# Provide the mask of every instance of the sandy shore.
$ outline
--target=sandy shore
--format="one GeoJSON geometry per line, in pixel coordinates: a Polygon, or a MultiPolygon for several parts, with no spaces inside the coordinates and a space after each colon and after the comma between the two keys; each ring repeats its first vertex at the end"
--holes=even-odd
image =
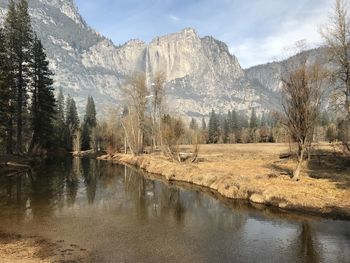
{"type": "MultiPolygon", "coordinates": [[[[135,156],[118,154],[99,157],[99,159],[119,163],[123,163],[141,168],[148,172],[161,175],[170,181],[181,181],[213,189],[225,197],[235,199],[244,199],[254,203],[278,207],[285,210],[298,211],[328,217],[343,218],[350,219],[350,171],[348,166],[348,160],[344,160],[330,152],[326,145],[318,148],[324,153],[330,154],[322,157],[315,157],[309,162],[305,164],[300,182],[295,182],[289,178],[295,163],[294,159],[279,160],[279,154],[289,151],[288,145],[278,144],[251,144],[249,145],[201,145],[200,157],[203,161],[197,164],[187,163],[176,163],[160,155],[149,155],[135,156]]],[[[185,152],[191,147],[182,147],[185,152]]]]}

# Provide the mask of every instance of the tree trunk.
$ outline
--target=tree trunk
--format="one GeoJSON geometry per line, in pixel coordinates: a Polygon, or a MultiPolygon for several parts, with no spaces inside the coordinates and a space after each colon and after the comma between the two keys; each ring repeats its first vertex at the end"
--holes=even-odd
{"type": "Polygon", "coordinates": [[[22,68],[22,63],[20,63],[19,68],[19,73],[17,91],[17,148],[16,146],[17,153],[22,153],[22,117],[23,97],[23,78],[22,73],[23,75],[22,68]]]}
{"type": "Polygon", "coordinates": [[[10,118],[9,118],[7,134],[7,141],[6,150],[7,154],[12,154],[13,152],[13,115],[11,114],[10,118]]]}
{"type": "Polygon", "coordinates": [[[33,150],[36,143],[36,136],[34,131],[32,138],[28,151],[30,154],[31,154],[33,150]]]}
{"type": "Polygon", "coordinates": [[[300,151],[300,153],[298,155],[298,163],[296,168],[294,172],[293,171],[293,175],[292,179],[295,181],[299,181],[300,173],[301,170],[304,157],[304,154],[305,150],[303,147],[300,151]]]}

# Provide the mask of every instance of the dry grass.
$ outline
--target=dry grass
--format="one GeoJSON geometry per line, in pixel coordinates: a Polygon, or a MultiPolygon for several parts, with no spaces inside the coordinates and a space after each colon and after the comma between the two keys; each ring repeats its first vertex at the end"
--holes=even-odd
{"type": "MultiPolygon", "coordinates": [[[[160,156],[145,155],[137,158],[131,156],[119,155],[109,159],[120,161],[141,167],[149,172],[163,175],[169,180],[183,181],[210,188],[215,190],[226,197],[238,199],[247,199],[254,203],[258,203],[271,205],[286,209],[304,211],[321,215],[350,217],[350,178],[349,161],[338,154],[334,155],[332,148],[326,144],[318,145],[317,151],[327,155],[319,158],[314,156],[311,161],[305,163],[301,176],[301,181],[295,182],[290,179],[290,175],[296,164],[293,159],[279,160],[279,154],[289,152],[289,144],[247,144],[245,145],[200,145],[200,156],[203,161],[196,164],[178,164],[160,156]]],[[[192,146],[182,146],[180,151],[191,151],[192,146]]]]}
{"type": "Polygon", "coordinates": [[[5,263],[36,263],[69,262],[91,262],[85,250],[79,249],[76,245],[73,250],[71,246],[67,247],[63,240],[53,243],[34,237],[27,237],[16,234],[9,234],[0,232],[0,256],[1,254],[0,262],[5,263]]]}

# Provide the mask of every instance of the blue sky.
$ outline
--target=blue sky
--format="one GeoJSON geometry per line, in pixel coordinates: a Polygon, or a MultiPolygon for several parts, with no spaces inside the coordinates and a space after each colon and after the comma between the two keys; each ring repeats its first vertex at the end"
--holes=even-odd
{"type": "Polygon", "coordinates": [[[122,44],[131,39],[140,39],[148,42],[157,36],[179,31],[184,28],[189,27],[195,28],[200,36],[210,35],[224,42],[229,46],[231,53],[237,56],[241,64],[244,68],[282,58],[286,55],[288,48],[292,47],[296,41],[305,39],[309,47],[320,44],[322,40],[318,31],[327,21],[328,15],[333,5],[333,0],[175,0],[75,0],[80,12],[89,25],[105,36],[113,40],[114,44],[122,44]]]}

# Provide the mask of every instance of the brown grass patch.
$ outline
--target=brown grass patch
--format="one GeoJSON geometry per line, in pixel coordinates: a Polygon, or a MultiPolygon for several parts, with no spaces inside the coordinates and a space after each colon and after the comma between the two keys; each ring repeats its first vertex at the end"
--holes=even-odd
{"type": "MultiPolygon", "coordinates": [[[[247,199],[253,202],[276,206],[285,209],[305,211],[329,216],[334,215],[350,217],[350,174],[348,164],[348,160],[337,153],[332,152],[332,148],[326,144],[320,145],[317,149],[318,153],[324,154],[320,161],[318,157],[313,156],[310,162],[305,163],[301,176],[301,181],[295,182],[289,178],[296,164],[294,159],[279,160],[279,154],[289,152],[290,148],[287,144],[239,144],[237,145],[201,145],[199,155],[204,161],[196,164],[180,164],[159,156],[147,155],[140,157],[134,157],[127,155],[120,155],[116,160],[140,167],[151,173],[163,175],[169,180],[183,181],[210,188],[217,191],[225,197],[239,199],[247,199]]],[[[192,146],[181,146],[181,151],[191,151],[192,146]]]]}

